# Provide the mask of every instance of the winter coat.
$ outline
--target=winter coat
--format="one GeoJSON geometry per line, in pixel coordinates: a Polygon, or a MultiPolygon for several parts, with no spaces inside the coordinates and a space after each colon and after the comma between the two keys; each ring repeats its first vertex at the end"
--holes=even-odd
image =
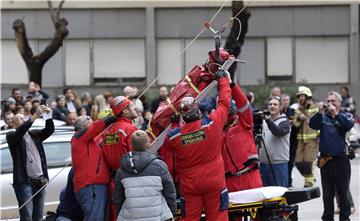
{"type": "Polygon", "coordinates": [[[118,220],[125,221],[129,220],[134,221],[139,221],[143,220],[152,221],[161,221],[171,219],[176,212],[176,193],[172,178],[165,163],[150,152],[139,152],[135,151],[125,154],[120,163],[121,167],[117,171],[115,178],[115,190],[113,198],[118,212],[118,220]]]}
{"type": "Polygon", "coordinates": [[[323,114],[317,113],[310,119],[309,126],[314,129],[320,130],[320,139],[319,150],[321,155],[336,156],[342,156],[346,155],[346,145],[345,136],[346,132],[350,131],[354,124],[353,116],[349,113],[345,112],[342,112],[337,114],[334,118],[328,114],[323,114]]]}

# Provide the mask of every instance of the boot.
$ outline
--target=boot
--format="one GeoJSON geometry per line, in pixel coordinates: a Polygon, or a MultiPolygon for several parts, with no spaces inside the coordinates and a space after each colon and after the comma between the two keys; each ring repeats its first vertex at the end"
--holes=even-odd
{"type": "Polygon", "coordinates": [[[313,175],[309,175],[305,176],[305,182],[304,187],[313,187],[315,182],[315,179],[313,175]]]}

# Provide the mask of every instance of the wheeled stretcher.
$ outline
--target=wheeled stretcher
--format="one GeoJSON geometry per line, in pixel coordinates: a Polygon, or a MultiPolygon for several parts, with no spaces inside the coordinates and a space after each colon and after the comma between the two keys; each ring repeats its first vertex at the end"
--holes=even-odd
{"type": "MultiPolygon", "coordinates": [[[[229,211],[229,218],[238,218],[242,217],[244,221],[252,220],[261,221],[297,221],[298,206],[296,203],[304,202],[315,198],[320,197],[320,191],[318,187],[308,188],[299,188],[289,189],[281,187],[264,187],[255,189],[229,193],[230,199],[228,213],[229,211]]],[[[176,220],[182,221],[180,201],[178,201],[178,208],[176,216],[176,220]]],[[[202,220],[206,220],[205,214],[202,215],[202,220]]]]}

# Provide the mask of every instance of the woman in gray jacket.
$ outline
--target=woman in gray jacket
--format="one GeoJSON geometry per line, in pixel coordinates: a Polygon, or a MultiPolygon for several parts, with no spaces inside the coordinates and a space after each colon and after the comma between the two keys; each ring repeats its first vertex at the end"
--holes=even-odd
{"type": "Polygon", "coordinates": [[[131,137],[133,151],[124,155],[120,162],[120,166],[115,177],[115,183],[114,202],[118,212],[118,220],[125,221],[129,220],[133,221],[138,220],[158,221],[171,220],[176,212],[176,193],[172,178],[165,163],[150,152],[146,151],[150,145],[149,139],[145,131],[136,130],[131,137]]]}

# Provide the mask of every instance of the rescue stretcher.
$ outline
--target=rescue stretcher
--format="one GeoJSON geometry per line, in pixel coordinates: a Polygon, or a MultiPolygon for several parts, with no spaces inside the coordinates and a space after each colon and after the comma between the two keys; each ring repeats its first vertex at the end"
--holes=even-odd
{"type": "MultiPolygon", "coordinates": [[[[287,188],[279,187],[264,187],[255,189],[229,193],[230,201],[228,210],[229,214],[229,218],[238,218],[242,217],[244,221],[252,220],[261,221],[298,221],[297,213],[298,211],[298,206],[296,203],[304,202],[316,198],[320,197],[320,191],[319,187],[305,188],[294,188],[287,190],[287,188]],[[264,188],[266,192],[270,191],[270,194],[264,194],[264,188]],[[285,191],[279,190],[279,188],[285,189],[285,191]],[[237,196],[238,200],[235,199],[237,196]]],[[[176,220],[181,221],[181,210],[180,201],[178,201],[176,220]]],[[[202,220],[206,220],[205,214],[202,214],[202,220]]]]}

